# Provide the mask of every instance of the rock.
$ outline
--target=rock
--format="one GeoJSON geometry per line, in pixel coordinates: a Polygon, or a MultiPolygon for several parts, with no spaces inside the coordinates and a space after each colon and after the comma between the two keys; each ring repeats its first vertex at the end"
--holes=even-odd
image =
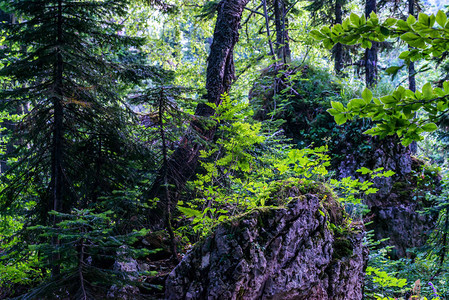
{"type": "Polygon", "coordinates": [[[365,197],[364,202],[372,210],[366,221],[373,221],[367,226],[367,230],[373,230],[375,239],[379,240],[387,238],[390,240],[381,243],[381,246],[395,246],[390,255],[393,259],[407,256],[407,249],[423,246],[436,223],[437,215],[425,214],[418,212],[433,204],[425,201],[425,193],[439,193],[439,174],[426,174],[424,181],[421,177],[425,172],[426,168],[425,164],[412,156],[409,149],[399,144],[398,139],[390,137],[377,142],[377,147],[371,160],[366,161],[367,166],[371,169],[382,167],[386,170],[393,170],[396,174],[387,178],[377,177],[374,181],[374,187],[379,189],[377,193],[365,197]]]}
{"type": "MultiPolygon", "coordinates": [[[[367,229],[374,231],[375,238],[379,240],[389,238],[389,240],[381,243],[381,247],[389,245],[396,247],[390,255],[393,258],[405,257],[408,249],[424,245],[430,232],[434,228],[437,216],[432,215],[423,216],[418,212],[433,204],[423,202],[418,196],[423,193],[434,193],[438,188],[417,185],[416,173],[420,167],[413,156],[409,147],[402,146],[397,136],[389,136],[383,139],[362,134],[373,125],[363,120],[354,120],[337,127],[332,116],[326,112],[332,101],[339,100],[338,96],[345,89],[326,72],[309,66],[292,66],[284,70],[286,66],[281,66],[282,70],[271,66],[264,70],[254,84],[249,95],[251,107],[256,111],[254,117],[259,120],[280,119],[284,121],[281,127],[293,144],[300,148],[313,144],[317,146],[328,145],[333,168],[338,178],[351,177],[355,179],[370,180],[369,176],[363,176],[355,171],[363,167],[373,170],[380,167],[397,172],[394,176],[387,178],[374,178],[375,187],[379,189],[377,194],[364,197],[363,202],[371,209],[370,218],[365,221],[373,221],[367,229]],[[275,103],[282,106],[282,100],[274,98],[274,94],[279,94],[282,89],[286,92],[281,98],[288,99],[288,103],[274,115],[275,103]],[[281,83],[274,84],[281,79],[281,83]],[[289,79],[284,77],[293,76],[289,79]]],[[[438,182],[438,175],[434,173],[434,179],[438,182]]]]}
{"type": "MultiPolygon", "coordinates": [[[[253,211],[235,220],[219,225],[212,235],[196,245],[169,275],[166,281],[166,299],[318,299],[362,299],[363,272],[367,259],[367,249],[362,245],[363,231],[353,225],[346,235],[336,235],[330,228],[330,210],[342,210],[334,200],[332,209],[328,205],[324,208],[317,195],[308,194],[295,197],[285,208],[265,208],[253,211]]],[[[345,226],[342,218],[337,226],[345,226]]]]}
{"type": "MultiPolygon", "coordinates": [[[[140,293],[139,288],[135,286],[127,285],[121,287],[115,286],[117,285],[112,285],[107,294],[107,299],[116,299],[127,300],[136,299],[137,295],[140,293]]],[[[113,270],[128,273],[135,273],[139,272],[139,264],[135,259],[129,258],[125,261],[117,261],[114,263],[113,270]]],[[[138,279],[133,276],[129,276],[129,279],[133,280],[138,279]]]]}
{"type": "Polygon", "coordinates": [[[109,290],[106,296],[108,300],[109,299],[110,299],[131,300],[136,299],[140,293],[139,289],[137,288],[138,287],[126,285],[128,286],[119,287],[115,285],[113,285],[109,290]]]}

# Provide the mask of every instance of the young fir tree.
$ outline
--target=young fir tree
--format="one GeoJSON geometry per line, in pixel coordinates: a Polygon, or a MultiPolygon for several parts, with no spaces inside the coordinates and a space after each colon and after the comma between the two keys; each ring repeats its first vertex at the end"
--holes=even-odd
{"type": "MultiPolygon", "coordinates": [[[[0,91],[0,110],[27,104],[31,108],[17,127],[15,141],[18,145],[15,155],[19,158],[1,179],[5,187],[0,196],[0,206],[3,214],[20,211],[28,217],[26,227],[35,225],[58,227],[65,215],[69,214],[75,208],[95,207],[100,200],[118,190],[126,188],[132,181],[132,171],[137,167],[129,162],[136,161],[136,151],[129,127],[130,116],[123,108],[121,100],[123,92],[127,85],[143,78],[156,77],[157,69],[122,64],[117,53],[142,45],[143,39],[126,37],[121,34],[122,27],[116,19],[126,14],[126,1],[114,0],[17,0],[2,2],[2,7],[7,6],[18,18],[17,24],[3,23],[1,29],[7,45],[0,54],[1,62],[4,67],[0,70],[0,76],[9,78],[11,87],[0,91]]],[[[63,241],[56,235],[41,236],[37,240],[24,230],[22,238],[26,243],[48,243],[52,249],[63,249],[63,241]]],[[[61,260],[64,255],[54,250],[51,255],[41,254],[49,257],[53,279],[63,274],[70,264],[61,260]]]]}

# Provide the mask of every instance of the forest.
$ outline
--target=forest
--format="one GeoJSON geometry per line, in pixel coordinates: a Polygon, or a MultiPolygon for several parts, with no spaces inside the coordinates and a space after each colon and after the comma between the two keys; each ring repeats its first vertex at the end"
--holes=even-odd
{"type": "Polygon", "coordinates": [[[449,4],[441,0],[0,0],[0,299],[297,299],[302,300],[449,299],[449,4]]]}

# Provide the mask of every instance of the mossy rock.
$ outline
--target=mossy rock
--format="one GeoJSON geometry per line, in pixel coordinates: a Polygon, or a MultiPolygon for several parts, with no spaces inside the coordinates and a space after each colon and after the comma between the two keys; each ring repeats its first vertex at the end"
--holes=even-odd
{"type": "Polygon", "coordinates": [[[339,260],[343,258],[344,257],[348,257],[352,256],[353,252],[353,244],[349,239],[348,237],[338,237],[334,240],[333,247],[333,260],[339,260]]]}

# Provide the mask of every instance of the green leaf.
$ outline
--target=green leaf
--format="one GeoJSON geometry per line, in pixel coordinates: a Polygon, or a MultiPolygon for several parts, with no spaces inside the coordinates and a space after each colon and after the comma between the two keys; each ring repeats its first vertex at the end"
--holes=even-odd
{"type": "Polygon", "coordinates": [[[407,32],[402,35],[401,34],[401,39],[409,44],[410,46],[420,48],[425,48],[425,44],[423,39],[419,36],[415,34],[410,32],[407,32]]]}
{"type": "Polygon", "coordinates": [[[342,103],[334,101],[331,101],[331,106],[336,110],[340,112],[344,112],[345,109],[342,103]]]}
{"type": "Polygon", "coordinates": [[[338,124],[336,125],[340,125],[344,124],[347,120],[347,119],[344,114],[341,114],[334,116],[335,122],[338,124]]]}
{"type": "Polygon", "coordinates": [[[373,172],[373,171],[365,167],[363,167],[355,171],[358,172],[362,173],[362,175],[369,174],[373,172]]]}
{"type": "Polygon", "coordinates": [[[338,110],[331,108],[333,109],[327,109],[327,111],[330,115],[334,116],[341,113],[342,112],[336,111],[338,110]]]}
{"type": "Polygon", "coordinates": [[[384,26],[389,27],[390,27],[396,24],[397,22],[397,20],[393,18],[387,18],[383,24],[384,26]]]}
{"type": "Polygon", "coordinates": [[[421,127],[422,129],[423,130],[427,132],[432,132],[434,131],[438,128],[436,124],[434,123],[428,123],[426,124],[421,127]]]}
{"type": "Polygon", "coordinates": [[[425,100],[429,100],[433,98],[434,96],[433,89],[430,83],[426,83],[423,87],[422,90],[423,96],[425,100]]]}
{"type": "Polygon", "coordinates": [[[350,18],[351,21],[354,25],[359,26],[360,24],[360,17],[357,15],[353,13],[351,13],[350,18]]]}
{"type": "Polygon", "coordinates": [[[427,27],[431,27],[430,22],[430,17],[427,15],[423,13],[419,13],[418,19],[419,23],[423,24],[424,25],[427,27]]]}
{"type": "Polygon", "coordinates": [[[400,70],[405,66],[392,66],[386,69],[386,73],[392,75],[393,80],[397,75],[399,70],[400,70]]]}
{"type": "Polygon", "coordinates": [[[410,53],[410,51],[403,51],[399,56],[400,59],[404,59],[408,58],[408,56],[410,53]]]}
{"type": "Polygon", "coordinates": [[[322,40],[329,37],[317,30],[312,30],[311,32],[310,30],[310,34],[314,39],[318,40],[322,40]]]}
{"type": "Polygon", "coordinates": [[[372,42],[366,39],[363,39],[361,45],[362,48],[369,49],[372,47],[372,42]]]}
{"type": "Polygon", "coordinates": [[[443,81],[443,88],[446,93],[449,93],[449,81],[445,81],[444,83],[443,81]]]}
{"type": "Polygon", "coordinates": [[[371,21],[373,25],[378,25],[379,21],[378,22],[378,18],[375,12],[373,10],[370,14],[370,16],[369,16],[371,21]]]}
{"type": "Polygon", "coordinates": [[[358,108],[365,105],[370,102],[371,99],[370,99],[366,101],[364,99],[356,98],[354,99],[352,99],[348,104],[348,108],[352,107],[357,108],[358,108]]]}
{"type": "Polygon", "coordinates": [[[443,29],[445,26],[447,21],[447,17],[445,13],[443,11],[439,10],[436,15],[436,21],[443,29]]]}
{"type": "Polygon", "coordinates": [[[362,97],[366,104],[367,102],[367,104],[373,99],[373,95],[371,91],[367,88],[366,87],[362,93],[362,97]]]}
{"type": "Polygon", "coordinates": [[[412,15],[409,15],[408,19],[407,17],[407,23],[410,25],[414,24],[416,22],[416,18],[412,15]]]}
{"type": "Polygon", "coordinates": [[[202,215],[200,211],[185,207],[177,206],[178,210],[182,212],[187,218],[196,217],[201,217],[202,215]]]}
{"type": "Polygon", "coordinates": [[[379,99],[383,102],[381,103],[388,104],[389,104],[397,102],[393,97],[394,96],[389,95],[385,96],[384,96],[379,99]]]}

